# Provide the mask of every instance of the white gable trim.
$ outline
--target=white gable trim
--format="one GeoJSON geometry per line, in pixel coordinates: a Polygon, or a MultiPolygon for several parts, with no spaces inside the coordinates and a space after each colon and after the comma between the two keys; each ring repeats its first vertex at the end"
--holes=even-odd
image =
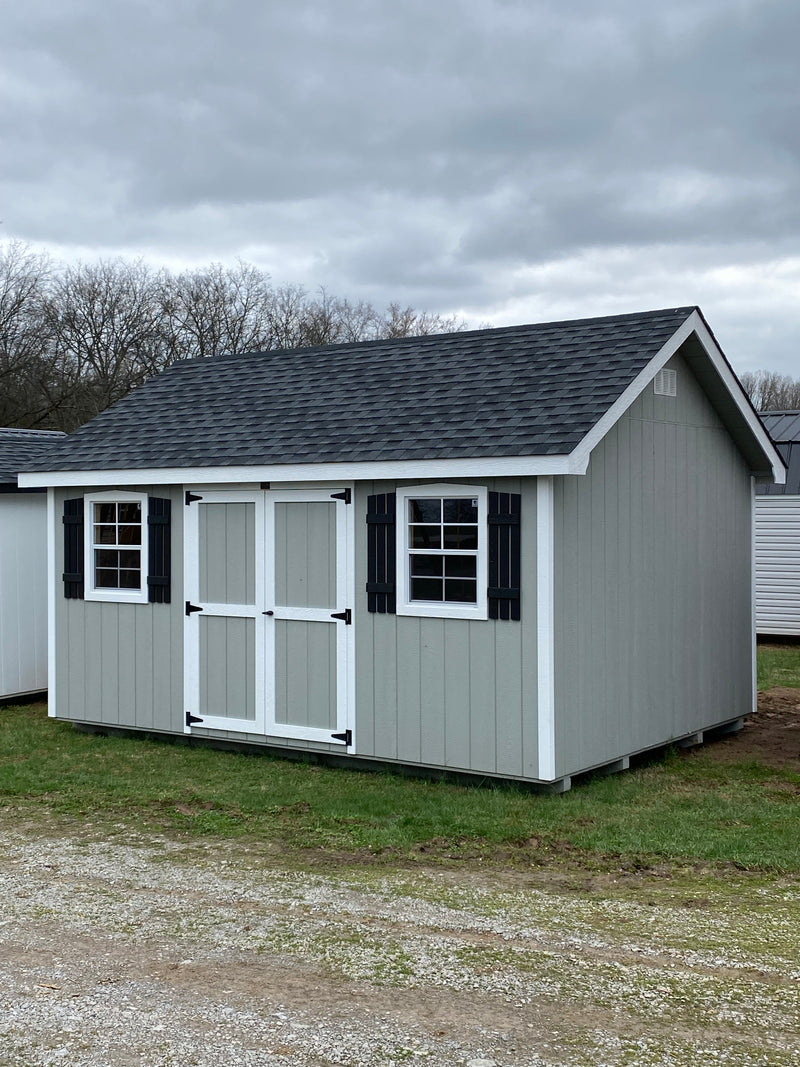
{"type": "Polygon", "coordinates": [[[654,377],[692,334],[696,334],[712,363],[770,462],[776,484],[785,484],[785,467],[771,440],[745,395],[740,385],[698,311],[694,310],[602,417],[585,436],[569,457],[570,473],[585,474],[587,469],[591,452],[628,409],[654,377]]]}
{"type": "Polygon", "coordinates": [[[340,463],[290,464],[256,466],[211,466],[195,468],[166,468],[37,472],[19,474],[20,487],[64,486],[68,487],[176,484],[199,486],[204,484],[308,482],[318,483],[384,479],[402,481],[420,478],[442,480],[455,477],[474,479],[480,477],[519,477],[570,473],[570,457],[563,455],[524,457],[494,457],[455,459],[340,463]]]}

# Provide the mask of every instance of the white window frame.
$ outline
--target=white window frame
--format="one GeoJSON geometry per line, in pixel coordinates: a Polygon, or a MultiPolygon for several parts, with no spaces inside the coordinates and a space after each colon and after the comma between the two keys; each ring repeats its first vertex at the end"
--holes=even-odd
{"type": "Polygon", "coordinates": [[[148,547],[148,494],[120,491],[107,491],[84,495],[84,600],[91,601],[142,604],[148,603],[148,593],[147,578],[149,572],[148,547]],[[139,589],[119,589],[99,588],[95,587],[94,549],[108,547],[94,544],[94,504],[99,503],[127,503],[131,502],[140,503],[142,527],[142,541],[140,546],[134,546],[141,550],[141,583],[139,589]]]}
{"type": "MultiPolygon", "coordinates": [[[[484,620],[488,618],[487,573],[488,535],[487,531],[488,491],[485,486],[457,484],[422,484],[413,486],[398,487],[396,491],[396,553],[397,561],[396,584],[396,614],[405,616],[484,620]],[[410,555],[411,547],[408,542],[408,500],[422,498],[455,498],[478,499],[478,547],[476,557],[476,604],[416,601],[410,599],[410,555]]],[[[442,549],[442,555],[448,555],[448,550],[442,549]]]]}

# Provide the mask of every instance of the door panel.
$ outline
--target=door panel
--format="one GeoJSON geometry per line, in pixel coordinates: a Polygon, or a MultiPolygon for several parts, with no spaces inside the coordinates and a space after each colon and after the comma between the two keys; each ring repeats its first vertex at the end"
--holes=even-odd
{"type": "Polygon", "coordinates": [[[332,617],[346,608],[346,518],[344,501],[332,498],[332,489],[267,492],[267,530],[274,532],[268,556],[273,562],[267,569],[267,599],[271,613],[267,622],[267,663],[272,665],[275,683],[268,695],[266,730],[278,736],[330,742],[332,733],[345,731],[346,723],[347,681],[347,639],[345,622],[332,617]]]}
{"type": "Polygon", "coordinates": [[[264,689],[265,683],[263,594],[264,576],[263,545],[263,494],[259,492],[204,492],[186,509],[185,586],[190,609],[185,626],[185,698],[187,710],[202,728],[261,734],[264,730],[264,689]]]}
{"type": "Polygon", "coordinates": [[[277,620],[275,626],[275,722],[285,727],[297,726],[321,729],[329,733],[337,730],[337,631],[335,625],[289,620],[277,620]]]}
{"type": "Polygon", "coordinates": [[[205,719],[211,716],[246,720],[253,731],[256,718],[255,668],[256,652],[256,622],[255,618],[223,617],[203,614],[198,616],[200,654],[199,691],[199,715],[205,719]]]}

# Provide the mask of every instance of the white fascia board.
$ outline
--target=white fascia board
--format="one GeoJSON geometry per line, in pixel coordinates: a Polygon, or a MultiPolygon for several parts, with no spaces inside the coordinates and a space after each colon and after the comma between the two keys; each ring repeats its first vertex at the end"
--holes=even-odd
{"type": "Polygon", "coordinates": [[[692,334],[696,334],[712,363],[770,462],[775,484],[784,484],[786,473],[784,464],[757,415],[698,311],[693,311],[578,445],[569,457],[570,474],[585,474],[592,450],[617,422],[660,370],[692,334]]]}
{"type": "Polygon", "coordinates": [[[167,468],[31,472],[19,474],[19,484],[21,488],[183,484],[197,486],[204,484],[307,482],[353,482],[361,480],[389,480],[534,476],[572,473],[570,466],[571,457],[564,455],[549,455],[398,461],[352,462],[250,466],[214,466],[194,468],[167,468]]]}

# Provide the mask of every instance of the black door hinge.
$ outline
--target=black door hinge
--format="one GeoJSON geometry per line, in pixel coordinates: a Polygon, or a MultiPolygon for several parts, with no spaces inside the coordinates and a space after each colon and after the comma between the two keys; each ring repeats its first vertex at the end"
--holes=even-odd
{"type": "Polygon", "coordinates": [[[351,609],[347,608],[343,612],[335,613],[331,613],[331,618],[344,621],[346,625],[350,625],[352,622],[351,609]]]}
{"type": "Polygon", "coordinates": [[[331,494],[331,499],[341,499],[347,504],[351,503],[351,488],[346,488],[343,492],[331,494]]]}
{"type": "Polygon", "coordinates": [[[185,493],[185,503],[188,507],[192,502],[201,500],[204,498],[200,495],[194,494],[187,490],[185,493]]]}
{"type": "Polygon", "coordinates": [[[185,714],[185,720],[186,726],[190,726],[194,724],[200,723],[204,720],[200,717],[192,715],[188,710],[185,714]]]}
{"type": "Polygon", "coordinates": [[[188,618],[193,612],[198,612],[204,609],[200,606],[196,606],[192,604],[187,600],[185,603],[185,613],[188,618]]]}
{"type": "Polygon", "coordinates": [[[341,733],[333,733],[330,739],[343,742],[347,746],[352,746],[352,731],[348,729],[341,733]]]}

